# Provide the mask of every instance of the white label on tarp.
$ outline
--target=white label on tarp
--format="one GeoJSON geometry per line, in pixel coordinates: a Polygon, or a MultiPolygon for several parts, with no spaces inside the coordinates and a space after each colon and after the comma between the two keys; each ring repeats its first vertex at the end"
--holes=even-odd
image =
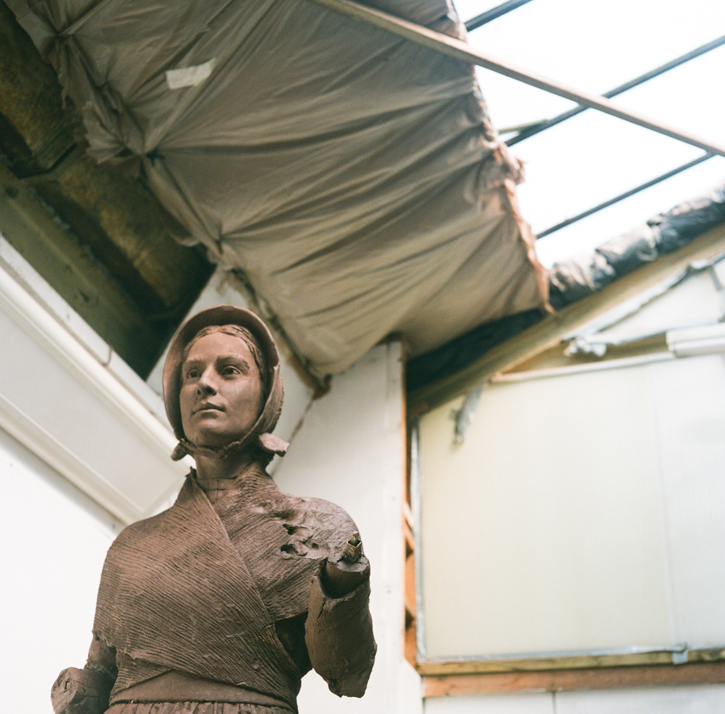
{"type": "Polygon", "coordinates": [[[166,79],[169,89],[173,90],[193,86],[197,86],[207,79],[212,73],[215,63],[215,59],[211,59],[205,63],[192,67],[169,70],[165,72],[166,79]]]}

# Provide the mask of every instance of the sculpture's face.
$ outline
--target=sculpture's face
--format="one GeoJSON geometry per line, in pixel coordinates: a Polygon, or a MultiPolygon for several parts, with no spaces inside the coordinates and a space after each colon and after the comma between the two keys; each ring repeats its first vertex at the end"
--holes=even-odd
{"type": "Polygon", "coordinates": [[[200,338],[193,344],[182,366],[181,375],[180,408],[184,433],[191,442],[199,446],[215,448],[224,446],[245,436],[256,422],[261,410],[262,389],[259,370],[247,345],[238,337],[220,332],[214,332],[200,338]]]}

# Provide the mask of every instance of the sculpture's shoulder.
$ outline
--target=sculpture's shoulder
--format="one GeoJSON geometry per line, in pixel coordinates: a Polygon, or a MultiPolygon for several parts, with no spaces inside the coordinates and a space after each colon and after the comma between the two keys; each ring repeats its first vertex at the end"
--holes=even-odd
{"type": "Polygon", "coordinates": [[[279,506],[308,519],[322,527],[332,529],[339,527],[345,530],[355,526],[354,521],[344,508],[332,502],[321,498],[297,496],[284,491],[274,484],[274,490],[279,506]]]}
{"type": "Polygon", "coordinates": [[[130,524],[121,531],[112,544],[111,549],[129,546],[132,547],[136,544],[177,536],[179,528],[188,518],[189,506],[198,508],[200,500],[200,490],[193,487],[188,479],[182,487],[174,504],[163,511],[130,524]]]}
{"type": "Polygon", "coordinates": [[[327,500],[318,498],[293,496],[280,490],[280,494],[286,506],[288,530],[293,527],[301,535],[311,536],[317,543],[326,543],[330,551],[329,555],[333,557],[341,555],[346,543],[353,533],[357,533],[358,529],[354,521],[344,508],[327,500]]]}
{"type": "Polygon", "coordinates": [[[128,525],[121,530],[109,549],[109,555],[122,550],[134,549],[143,545],[147,546],[156,539],[163,539],[167,537],[169,515],[174,507],[157,514],[140,520],[128,525]]]}
{"type": "Polygon", "coordinates": [[[347,530],[356,528],[355,523],[349,514],[340,506],[324,499],[316,498],[302,498],[303,507],[309,510],[314,516],[317,521],[326,526],[332,528],[340,528],[347,530]]]}

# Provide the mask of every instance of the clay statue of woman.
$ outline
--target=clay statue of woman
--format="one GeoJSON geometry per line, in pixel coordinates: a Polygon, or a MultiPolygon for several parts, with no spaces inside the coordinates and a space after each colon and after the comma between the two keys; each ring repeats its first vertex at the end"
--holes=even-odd
{"type": "Polygon", "coordinates": [[[172,459],[191,453],[196,463],[172,508],[124,529],[109,550],[101,578],[91,646],[85,669],[64,669],[51,690],[55,714],[287,714],[295,712],[301,677],[314,667],[336,695],[363,696],[376,650],[369,610],[369,564],[362,552],[356,526],[342,509],[324,500],[291,496],[281,491],[264,470],[274,454],[284,454],[287,444],[271,434],[281,411],[283,393],[277,348],[265,324],[251,312],[232,306],[219,306],[197,313],[181,327],[171,343],[163,375],[166,412],[179,442],[172,459]]]}

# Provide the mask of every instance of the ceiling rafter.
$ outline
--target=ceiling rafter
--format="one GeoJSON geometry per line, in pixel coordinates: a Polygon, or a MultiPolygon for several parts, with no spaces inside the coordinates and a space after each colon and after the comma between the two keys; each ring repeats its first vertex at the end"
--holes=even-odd
{"type": "MultiPolygon", "coordinates": [[[[603,94],[604,98],[612,98],[646,82],[710,51],[725,44],[725,35],[718,38],[655,68],[603,94]]],[[[508,146],[512,146],[583,112],[590,107],[579,105],[550,119],[535,123],[522,130],[515,136],[505,142],[508,146]]]]}

